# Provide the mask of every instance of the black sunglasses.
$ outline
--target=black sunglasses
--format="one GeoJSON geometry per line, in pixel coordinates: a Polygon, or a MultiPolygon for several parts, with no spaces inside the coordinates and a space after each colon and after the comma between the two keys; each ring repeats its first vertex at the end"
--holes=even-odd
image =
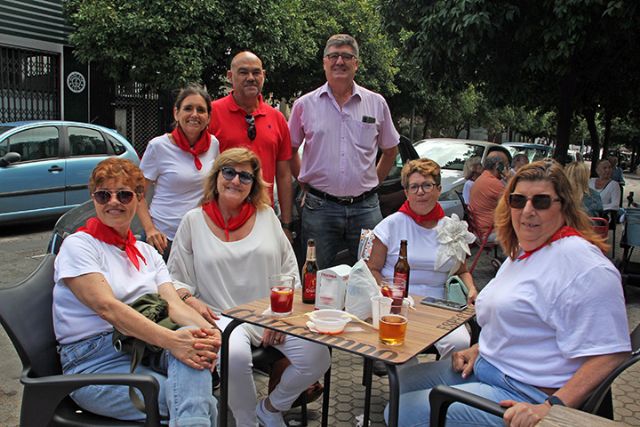
{"type": "Polygon", "coordinates": [[[560,201],[562,200],[559,198],[552,199],[551,195],[538,194],[540,195],[535,195],[529,198],[529,197],[519,194],[510,194],[509,197],[509,207],[516,209],[523,209],[526,205],[528,200],[531,200],[533,205],[534,209],[541,210],[545,210],[550,208],[552,203],[560,201]]]}
{"type": "Polygon", "coordinates": [[[93,193],[94,200],[99,204],[103,205],[108,203],[111,199],[113,194],[115,194],[117,201],[125,205],[130,203],[133,199],[135,194],[133,191],[125,190],[119,190],[115,192],[104,190],[100,190],[93,193]]]}
{"type": "Polygon", "coordinates": [[[224,179],[230,181],[234,179],[237,174],[241,183],[247,185],[253,183],[255,177],[251,173],[244,171],[237,171],[231,167],[226,166],[221,168],[221,172],[224,179]]]}
{"type": "Polygon", "coordinates": [[[245,115],[245,120],[248,125],[247,134],[248,138],[252,141],[256,138],[257,133],[255,123],[255,117],[249,114],[245,115]]]}

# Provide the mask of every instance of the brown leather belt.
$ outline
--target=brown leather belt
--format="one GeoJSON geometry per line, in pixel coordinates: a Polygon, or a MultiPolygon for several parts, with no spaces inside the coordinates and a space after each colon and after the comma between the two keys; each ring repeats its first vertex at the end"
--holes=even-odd
{"type": "Polygon", "coordinates": [[[343,197],[335,196],[321,191],[312,187],[307,185],[307,191],[317,197],[343,205],[351,205],[355,203],[361,202],[376,194],[377,187],[365,192],[358,196],[349,197],[351,196],[343,197]]]}

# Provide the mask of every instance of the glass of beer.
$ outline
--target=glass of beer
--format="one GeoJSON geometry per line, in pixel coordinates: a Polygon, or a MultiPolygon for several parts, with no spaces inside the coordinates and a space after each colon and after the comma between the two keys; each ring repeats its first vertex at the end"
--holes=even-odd
{"type": "Polygon", "coordinates": [[[276,316],[286,316],[291,315],[293,303],[293,293],[295,279],[293,275],[274,275],[269,277],[270,289],[271,289],[270,298],[271,312],[276,316]]]}
{"type": "Polygon", "coordinates": [[[386,277],[381,280],[381,291],[383,296],[393,299],[392,306],[392,313],[401,306],[403,301],[405,292],[406,284],[406,280],[401,278],[386,277]]]}
{"type": "Polygon", "coordinates": [[[380,315],[379,326],[379,338],[382,343],[389,345],[402,345],[404,342],[408,321],[409,301],[400,300],[399,305],[392,301],[391,310],[385,313],[385,310],[389,310],[388,304],[383,307],[384,302],[381,300],[379,310],[380,315]]]}

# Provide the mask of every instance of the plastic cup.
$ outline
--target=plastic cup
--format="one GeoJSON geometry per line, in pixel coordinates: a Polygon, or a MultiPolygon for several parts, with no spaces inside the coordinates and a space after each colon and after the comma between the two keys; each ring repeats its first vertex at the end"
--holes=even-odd
{"type": "MultiPolygon", "coordinates": [[[[408,318],[409,302],[404,300],[398,305],[392,303],[389,314],[381,314],[379,322],[379,338],[381,342],[388,345],[395,346],[404,344],[408,322],[408,318]]],[[[379,303],[379,310],[383,310],[384,301],[379,303]]]]}
{"type": "Polygon", "coordinates": [[[380,313],[385,314],[390,313],[391,307],[392,299],[384,296],[371,296],[372,310],[372,324],[376,330],[379,328],[379,323],[380,313]]]}
{"type": "Polygon", "coordinates": [[[293,305],[294,276],[290,275],[274,275],[269,277],[270,289],[271,289],[270,296],[270,300],[271,312],[276,316],[287,316],[291,314],[293,305]]]}
{"type": "Polygon", "coordinates": [[[393,305],[397,306],[401,305],[403,300],[406,286],[406,280],[404,279],[389,277],[384,277],[381,282],[381,291],[384,297],[385,296],[393,299],[393,305]]]}

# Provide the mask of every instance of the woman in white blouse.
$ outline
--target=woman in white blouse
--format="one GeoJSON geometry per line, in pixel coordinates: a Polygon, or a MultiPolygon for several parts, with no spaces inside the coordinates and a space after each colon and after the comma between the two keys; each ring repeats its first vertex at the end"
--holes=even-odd
{"type": "Polygon", "coordinates": [[[598,162],[596,170],[599,178],[591,178],[589,181],[589,187],[598,192],[600,195],[602,202],[603,210],[618,210],[620,201],[620,184],[612,179],[612,168],[610,163],[607,159],[603,159],[598,162]]]}

